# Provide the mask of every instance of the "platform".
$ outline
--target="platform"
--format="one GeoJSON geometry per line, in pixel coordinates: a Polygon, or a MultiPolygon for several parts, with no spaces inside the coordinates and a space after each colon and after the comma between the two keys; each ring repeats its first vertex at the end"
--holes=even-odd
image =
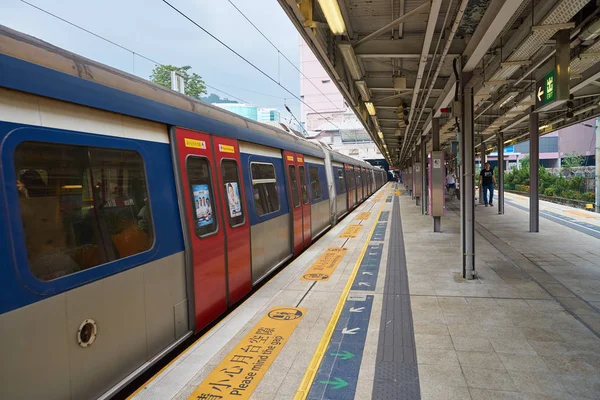
{"type": "Polygon", "coordinates": [[[164,369],[131,396],[136,399],[429,399],[595,399],[600,391],[600,247],[597,237],[542,217],[540,234],[527,233],[527,215],[518,199],[506,199],[506,215],[498,215],[495,208],[476,207],[476,279],[467,282],[461,278],[459,218],[450,203],[440,233],[433,233],[431,217],[421,216],[420,209],[396,184],[388,184],[330,231],[164,369]]]}

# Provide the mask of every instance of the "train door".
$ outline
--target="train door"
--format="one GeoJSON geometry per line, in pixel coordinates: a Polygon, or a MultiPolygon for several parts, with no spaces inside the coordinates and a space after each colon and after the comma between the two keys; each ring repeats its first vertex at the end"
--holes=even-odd
{"type": "Polygon", "coordinates": [[[305,249],[308,245],[309,247],[312,241],[311,228],[311,207],[308,193],[307,178],[307,174],[304,163],[304,158],[301,154],[296,154],[296,161],[298,169],[298,175],[301,192],[302,213],[303,227],[303,241],[305,249]]]}
{"type": "Polygon", "coordinates": [[[220,137],[212,136],[213,146],[219,185],[220,208],[222,217],[220,222],[224,228],[226,249],[226,269],[228,301],[228,305],[235,304],[245,296],[252,289],[250,235],[250,226],[249,221],[246,217],[247,210],[244,189],[242,182],[240,166],[241,165],[239,148],[236,140],[220,137]]]}
{"type": "Polygon", "coordinates": [[[303,250],[303,208],[300,201],[298,171],[295,154],[288,151],[283,152],[285,163],[286,173],[288,184],[289,200],[292,210],[291,214],[292,222],[293,254],[297,255],[303,250]]]}
{"type": "Polygon", "coordinates": [[[225,263],[225,234],[219,223],[220,204],[216,198],[218,184],[215,161],[210,136],[206,134],[179,128],[174,129],[176,152],[180,206],[184,215],[183,219],[186,231],[186,263],[192,267],[188,277],[192,283],[191,288],[194,298],[195,330],[199,331],[224,312],[227,308],[226,268],[225,263]]]}

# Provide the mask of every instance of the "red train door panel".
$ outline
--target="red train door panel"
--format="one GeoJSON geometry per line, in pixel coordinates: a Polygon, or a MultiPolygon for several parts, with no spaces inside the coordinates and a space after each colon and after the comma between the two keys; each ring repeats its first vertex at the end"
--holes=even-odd
{"type": "Polygon", "coordinates": [[[283,153],[285,161],[286,176],[288,184],[289,200],[292,210],[293,242],[294,255],[298,255],[303,250],[303,233],[302,208],[300,199],[297,167],[294,153],[285,150],[283,153]]]}
{"type": "Polygon", "coordinates": [[[307,178],[307,174],[304,162],[304,156],[300,154],[296,154],[296,162],[298,169],[298,179],[300,184],[302,209],[303,227],[303,241],[305,249],[308,245],[309,247],[312,241],[311,226],[311,207],[308,193],[307,178]]]}
{"type": "Polygon", "coordinates": [[[175,131],[180,177],[180,192],[185,212],[185,218],[193,275],[193,283],[196,332],[200,331],[227,309],[227,303],[225,253],[225,236],[221,224],[219,214],[221,208],[218,193],[219,187],[210,136],[206,134],[179,128],[175,131]]]}
{"type": "Polygon", "coordinates": [[[243,185],[241,180],[240,155],[237,141],[232,139],[213,136],[213,141],[216,169],[218,177],[222,216],[221,225],[226,235],[226,255],[227,288],[229,299],[229,305],[233,305],[246,295],[252,289],[251,269],[250,224],[246,214],[247,210],[243,185]]]}

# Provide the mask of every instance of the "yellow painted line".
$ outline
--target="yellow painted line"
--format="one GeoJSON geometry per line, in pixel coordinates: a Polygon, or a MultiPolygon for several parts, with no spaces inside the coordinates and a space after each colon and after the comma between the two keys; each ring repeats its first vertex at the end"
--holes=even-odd
{"type": "Polygon", "coordinates": [[[360,231],[362,227],[362,225],[349,225],[344,231],[343,233],[339,235],[339,238],[353,238],[357,236],[360,231]]]}
{"type": "Polygon", "coordinates": [[[566,210],[563,212],[586,218],[595,219],[599,218],[597,216],[588,212],[573,210],[566,210]]]}
{"type": "Polygon", "coordinates": [[[347,250],[346,248],[328,248],[311,266],[305,274],[301,278],[301,280],[318,281],[327,281],[340,263],[347,250]]]}
{"type": "Polygon", "coordinates": [[[396,195],[401,195],[401,191],[399,190],[397,190],[393,193],[396,195]]]}
{"type": "MultiPolygon", "coordinates": [[[[363,248],[341,295],[324,333],[311,360],[295,395],[293,400],[304,400],[307,396],[314,380],[315,376],[322,361],[342,311],[343,307],[365,254],[371,237],[377,224],[373,224],[370,232],[365,241],[363,248]]],[[[378,213],[377,218],[378,219],[383,209],[383,204],[378,213]]]]}
{"type": "Polygon", "coordinates": [[[371,214],[370,212],[362,212],[358,214],[356,218],[355,216],[355,220],[365,220],[369,218],[371,214]]]}
{"type": "Polygon", "coordinates": [[[268,312],[204,380],[188,398],[188,400],[209,399],[249,399],[260,382],[296,328],[306,312],[306,308],[282,307],[274,307],[268,312]]]}

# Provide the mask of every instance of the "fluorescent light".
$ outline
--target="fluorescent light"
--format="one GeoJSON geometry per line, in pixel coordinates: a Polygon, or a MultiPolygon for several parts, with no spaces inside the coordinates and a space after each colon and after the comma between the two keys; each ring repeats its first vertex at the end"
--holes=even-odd
{"type": "Polygon", "coordinates": [[[342,14],[337,0],[318,0],[318,2],[324,15],[331,30],[334,35],[342,35],[346,33],[346,28],[342,14]]]}
{"type": "Polygon", "coordinates": [[[340,44],[338,47],[350,72],[351,77],[355,80],[359,80],[362,79],[362,71],[359,64],[358,65],[357,59],[355,53],[351,44],[340,44]]]}
{"type": "Polygon", "coordinates": [[[370,115],[372,116],[376,115],[376,111],[374,106],[372,102],[365,102],[365,105],[370,115]]]}
{"type": "Polygon", "coordinates": [[[509,92],[499,106],[499,108],[501,108],[508,102],[519,94],[518,92],[509,92]]]}
{"type": "Polygon", "coordinates": [[[379,138],[383,140],[384,136],[382,132],[380,131],[378,131],[378,134],[379,138]]]}
{"type": "Polygon", "coordinates": [[[82,189],[82,185],[62,185],[61,188],[64,189],[82,189]]]}
{"type": "Polygon", "coordinates": [[[551,126],[549,125],[543,125],[539,127],[539,130],[543,130],[548,128],[551,126]]]}
{"type": "Polygon", "coordinates": [[[369,90],[367,86],[365,81],[361,80],[360,81],[356,81],[355,83],[360,93],[362,98],[364,102],[370,101],[370,97],[369,90]]]}

